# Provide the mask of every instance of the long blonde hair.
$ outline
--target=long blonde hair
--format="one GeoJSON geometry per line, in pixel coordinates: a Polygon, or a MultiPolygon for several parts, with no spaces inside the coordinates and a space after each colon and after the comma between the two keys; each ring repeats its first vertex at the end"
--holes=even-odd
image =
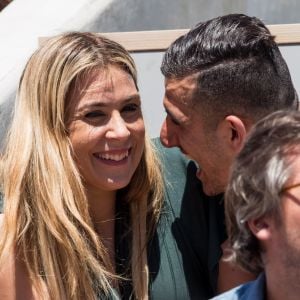
{"type": "MultiPolygon", "coordinates": [[[[38,295],[48,294],[50,299],[95,299],[99,294],[108,296],[111,291],[111,280],[117,277],[109,271],[110,262],[104,246],[95,231],[89,214],[87,200],[79,172],[73,158],[72,149],[65,126],[65,117],[66,103],[72,83],[96,68],[106,68],[111,65],[117,66],[131,75],[137,87],[136,69],[133,60],[125,49],[117,43],[95,34],[72,32],[47,40],[30,58],[23,73],[19,86],[14,116],[9,133],[1,168],[4,199],[4,218],[0,236],[0,265],[5,259],[7,254],[16,251],[16,255],[24,261],[32,284],[38,295]]],[[[124,201],[127,201],[130,208],[132,235],[131,268],[134,296],[138,299],[148,299],[148,276],[146,247],[148,236],[153,229],[158,219],[162,198],[162,180],[156,156],[147,136],[143,156],[129,186],[124,189],[124,201]]]]}

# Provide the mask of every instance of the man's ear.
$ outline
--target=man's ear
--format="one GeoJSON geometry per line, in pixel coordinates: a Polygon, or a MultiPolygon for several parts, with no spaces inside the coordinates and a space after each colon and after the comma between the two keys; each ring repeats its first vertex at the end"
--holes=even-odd
{"type": "Polygon", "coordinates": [[[273,222],[271,218],[269,217],[260,217],[262,218],[254,219],[247,221],[248,226],[253,235],[261,242],[269,240],[271,237],[273,222]]]}
{"type": "Polygon", "coordinates": [[[225,136],[226,139],[231,149],[236,153],[240,152],[244,144],[245,138],[246,140],[247,131],[246,127],[243,121],[238,117],[234,115],[229,115],[223,120],[221,128],[223,136],[225,136]]]}

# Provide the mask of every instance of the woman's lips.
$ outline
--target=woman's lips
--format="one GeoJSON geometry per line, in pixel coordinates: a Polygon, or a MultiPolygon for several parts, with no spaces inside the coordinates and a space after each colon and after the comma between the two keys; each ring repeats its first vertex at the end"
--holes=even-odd
{"type": "Polygon", "coordinates": [[[120,165],[126,163],[131,152],[131,148],[127,148],[129,149],[117,150],[112,150],[110,151],[93,153],[93,155],[96,159],[101,161],[103,163],[111,165],[120,165]]]}

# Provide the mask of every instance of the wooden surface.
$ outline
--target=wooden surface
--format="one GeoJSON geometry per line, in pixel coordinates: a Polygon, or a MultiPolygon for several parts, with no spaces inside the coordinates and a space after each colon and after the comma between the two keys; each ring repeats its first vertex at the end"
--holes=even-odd
{"type": "MultiPolygon", "coordinates": [[[[124,32],[101,33],[104,35],[118,42],[124,46],[128,50],[132,52],[151,51],[164,51],[175,39],[188,31],[190,29],[181,29],[179,30],[170,30],[148,31],[124,32]]],[[[278,44],[300,44],[300,24],[281,24],[279,25],[269,25],[267,26],[275,37],[278,44]]]]}

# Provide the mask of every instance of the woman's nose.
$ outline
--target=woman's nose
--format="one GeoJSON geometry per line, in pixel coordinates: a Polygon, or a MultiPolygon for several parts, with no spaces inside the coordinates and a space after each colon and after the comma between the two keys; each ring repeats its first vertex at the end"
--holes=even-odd
{"type": "Polygon", "coordinates": [[[106,137],[109,138],[113,139],[117,139],[121,140],[122,139],[126,139],[130,136],[130,132],[128,128],[128,125],[122,117],[120,113],[118,112],[114,113],[113,113],[110,120],[108,124],[108,129],[106,133],[106,137]]]}

